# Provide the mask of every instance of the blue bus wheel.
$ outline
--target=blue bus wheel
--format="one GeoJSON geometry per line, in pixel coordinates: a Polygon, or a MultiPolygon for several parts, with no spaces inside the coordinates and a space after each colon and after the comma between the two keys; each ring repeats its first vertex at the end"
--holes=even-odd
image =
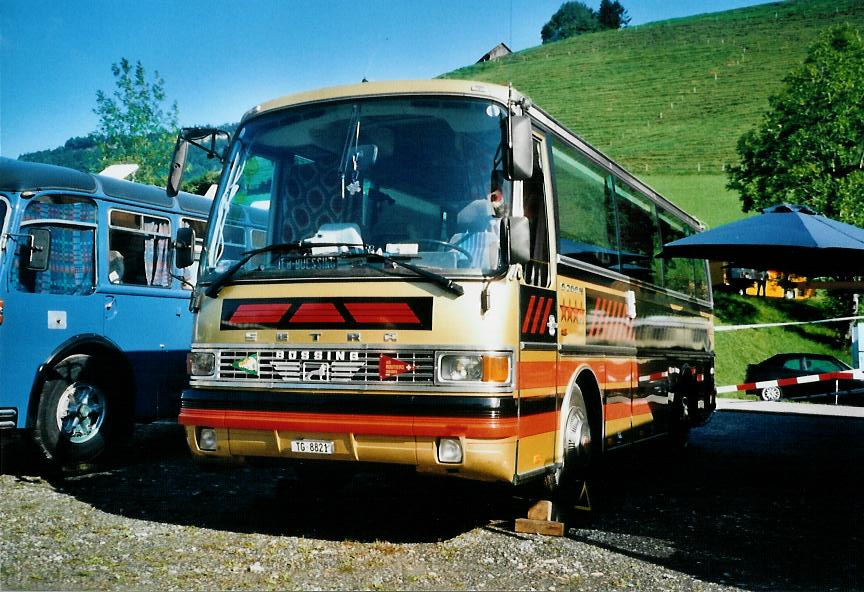
{"type": "Polygon", "coordinates": [[[105,370],[94,357],[87,355],[72,355],[52,368],[42,390],[38,407],[34,437],[48,459],[60,462],[92,460],[105,450],[115,430],[117,406],[112,398],[112,389],[105,370]]]}

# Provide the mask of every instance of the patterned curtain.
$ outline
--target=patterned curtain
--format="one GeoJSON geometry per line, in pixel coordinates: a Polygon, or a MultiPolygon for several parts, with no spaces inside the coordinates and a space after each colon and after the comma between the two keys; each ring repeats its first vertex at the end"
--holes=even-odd
{"type": "Polygon", "coordinates": [[[171,281],[168,243],[170,234],[169,223],[166,221],[146,219],[143,230],[149,234],[144,244],[144,264],[148,284],[156,286],[170,286],[171,281]]]}

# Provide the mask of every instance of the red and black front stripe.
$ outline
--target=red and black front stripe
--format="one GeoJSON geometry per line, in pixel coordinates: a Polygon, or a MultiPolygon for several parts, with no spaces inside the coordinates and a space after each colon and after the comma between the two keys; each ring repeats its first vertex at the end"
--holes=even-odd
{"type": "Polygon", "coordinates": [[[309,329],[332,328],[355,329],[403,329],[432,330],[433,301],[431,297],[375,298],[344,297],[340,298],[243,299],[232,299],[223,301],[221,316],[221,329],[309,329]]]}

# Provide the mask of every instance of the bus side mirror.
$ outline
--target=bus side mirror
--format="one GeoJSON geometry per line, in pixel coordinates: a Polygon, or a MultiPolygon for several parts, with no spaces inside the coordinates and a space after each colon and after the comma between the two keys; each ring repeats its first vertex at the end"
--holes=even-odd
{"type": "Polygon", "coordinates": [[[502,127],[503,143],[505,147],[504,169],[506,177],[511,180],[530,180],[533,175],[533,162],[534,150],[531,118],[527,116],[510,115],[502,127]]]}
{"type": "Polygon", "coordinates": [[[184,227],[178,229],[174,243],[175,255],[175,266],[178,268],[186,268],[190,266],[194,263],[195,232],[192,228],[184,227]]]}
{"type": "Polygon", "coordinates": [[[29,244],[25,247],[26,253],[26,259],[24,267],[28,270],[38,272],[42,272],[47,270],[49,266],[51,241],[50,230],[42,228],[33,228],[26,231],[29,238],[29,244]]]}
{"type": "Polygon", "coordinates": [[[505,218],[505,226],[507,234],[508,252],[508,264],[527,264],[531,259],[530,244],[530,226],[528,218],[517,216],[505,218]]]}
{"type": "Polygon", "coordinates": [[[169,175],[167,183],[166,192],[169,197],[174,197],[178,195],[186,163],[189,143],[183,136],[182,130],[178,136],[169,170],[169,175]]]}

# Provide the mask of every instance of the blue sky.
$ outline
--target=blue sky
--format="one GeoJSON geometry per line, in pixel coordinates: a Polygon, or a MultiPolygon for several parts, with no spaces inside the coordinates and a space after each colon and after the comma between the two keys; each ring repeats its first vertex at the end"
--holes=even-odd
{"type": "MultiPolygon", "coordinates": [[[[23,153],[60,146],[70,137],[86,135],[98,127],[93,111],[97,89],[111,93],[115,87],[110,65],[125,57],[133,62],[140,60],[150,76],[157,70],[163,78],[168,99],[178,101],[181,126],[235,122],[254,104],[302,90],[358,81],[430,78],[473,62],[502,40],[516,51],[540,44],[540,30],[563,0],[192,0],[1,0],[0,5],[0,155],[14,158],[23,153]]],[[[761,0],[622,0],[634,24],[758,4],[761,0]]],[[[589,0],[585,2],[596,9],[600,0],[589,0]]]]}

